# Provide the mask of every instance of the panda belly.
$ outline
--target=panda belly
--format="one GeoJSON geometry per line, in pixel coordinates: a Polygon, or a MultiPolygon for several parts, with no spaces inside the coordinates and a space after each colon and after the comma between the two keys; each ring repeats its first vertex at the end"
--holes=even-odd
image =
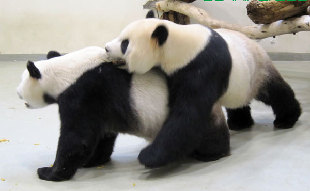
{"type": "Polygon", "coordinates": [[[153,140],[161,128],[168,114],[168,89],[166,79],[164,75],[159,71],[155,70],[151,70],[145,74],[134,74],[132,78],[131,85],[130,94],[131,100],[131,104],[136,116],[138,126],[136,131],[131,134],[145,138],[149,140],[153,140]]]}
{"type": "Polygon", "coordinates": [[[263,71],[261,64],[259,64],[255,56],[256,52],[254,51],[259,51],[253,41],[245,37],[241,34],[224,29],[218,29],[217,32],[224,38],[228,45],[229,51],[231,55],[232,61],[232,66],[230,74],[229,81],[227,89],[224,93],[219,100],[220,104],[228,108],[236,108],[244,106],[249,104],[251,100],[255,97],[259,88],[263,77],[261,71],[263,71]]]}

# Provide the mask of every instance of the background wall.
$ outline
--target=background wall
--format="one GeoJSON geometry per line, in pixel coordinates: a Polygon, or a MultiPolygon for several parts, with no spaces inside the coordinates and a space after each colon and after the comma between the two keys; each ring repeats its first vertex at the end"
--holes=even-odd
{"type": "MultiPolygon", "coordinates": [[[[45,53],[50,50],[57,50],[61,52],[68,52],[91,45],[103,46],[108,41],[114,38],[128,23],[137,19],[144,18],[147,11],[142,9],[142,5],[147,1],[145,0],[92,0],[88,1],[84,0],[56,0],[52,1],[44,0],[0,0],[0,53],[5,54],[30,54],[45,53]]],[[[198,0],[194,4],[206,10],[215,18],[238,24],[246,25],[253,24],[247,17],[245,7],[247,3],[240,0],[234,2],[231,0],[225,0],[222,2],[205,2],[202,0],[198,0]]],[[[277,39],[269,38],[259,42],[266,48],[268,52],[287,52],[310,53],[310,32],[302,32],[295,35],[287,35],[275,38],[277,39]]]]}

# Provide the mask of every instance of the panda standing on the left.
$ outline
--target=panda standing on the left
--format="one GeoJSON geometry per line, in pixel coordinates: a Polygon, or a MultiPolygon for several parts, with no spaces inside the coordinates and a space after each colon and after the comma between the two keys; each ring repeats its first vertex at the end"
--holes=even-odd
{"type": "MultiPolygon", "coordinates": [[[[17,89],[18,96],[25,101],[28,108],[39,108],[54,103],[58,103],[61,124],[59,141],[55,161],[52,167],[38,168],[38,174],[40,179],[52,181],[61,181],[70,179],[79,168],[97,166],[108,162],[113,151],[114,143],[118,133],[127,133],[145,138],[151,141],[156,137],[168,115],[168,91],[166,78],[162,71],[154,69],[142,75],[129,73],[116,67],[112,63],[107,62],[105,50],[99,47],[89,47],[84,49],[61,56],[56,52],[49,52],[48,59],[36,62],[28,62],[27,67],[22,76],[22,80],[17,89]]],[[[213,130],[209,137],[203,137],[201,142],[189,156],[199,160],[207,161],[218,159],[229,154],[229,135],[225,117],[219,105],[215,105],[212,109],[210,120],[213,130]]],[[[174,138],[172,134],[171,145],[174,138]]]]}

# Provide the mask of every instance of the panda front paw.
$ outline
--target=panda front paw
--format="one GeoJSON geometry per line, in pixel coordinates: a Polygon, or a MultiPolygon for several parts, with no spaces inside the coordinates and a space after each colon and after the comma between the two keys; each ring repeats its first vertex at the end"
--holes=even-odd
{"type": "Polygon", "coordinates": [[[53,167],[45,167],[41,168],[38,168],[37,172],[40,179],[48,181],[62,181],[71,179],[74,174],[76,170],[68,170],[62,169],[64,170],[60,171],[53,167]]]}
{"type": "Polygon", "coordinates": [[[157,168],[163,166],[167,164],[169,160],[168,161],[167,155],[163,154],[165,153],[159,149],[156,149],[155,146],[151,145],[149,145],[140,152],[138,158],[139,162],[149,168],[157,168]]]}

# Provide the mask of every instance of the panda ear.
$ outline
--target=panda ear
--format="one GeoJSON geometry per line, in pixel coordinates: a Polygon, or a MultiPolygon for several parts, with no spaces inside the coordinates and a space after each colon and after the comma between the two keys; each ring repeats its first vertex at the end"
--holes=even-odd
{"type": "Polygon", "coordinates": [[[49,51],[47,55],[47,59],[49,59],[60,56],[62,55],[56,51],[49,51]]]}
{"type": "Polygon", "coordinates": [[[27,68],[29,73],[32,78],[39,79],[41,78],[41,74],[39,70],[34,64],[32,61],[28,61],[27,64],[27,68]]]}
{"type": "Polygon", "coordinates": [[[148,12],[146,16],[146,18],[155,18],[154,13],[154,12],[155,11],[152,10],[148,11],[148,12]]]}
{"type": "Polygon", "coordinates": [[[153,32],[151,36],[152,39],[155,39],[160,46],[164,44],[166,42],[168,35],[168,28],[167,30],[166,26],[162,25],[159,25],[153,32]]]}

